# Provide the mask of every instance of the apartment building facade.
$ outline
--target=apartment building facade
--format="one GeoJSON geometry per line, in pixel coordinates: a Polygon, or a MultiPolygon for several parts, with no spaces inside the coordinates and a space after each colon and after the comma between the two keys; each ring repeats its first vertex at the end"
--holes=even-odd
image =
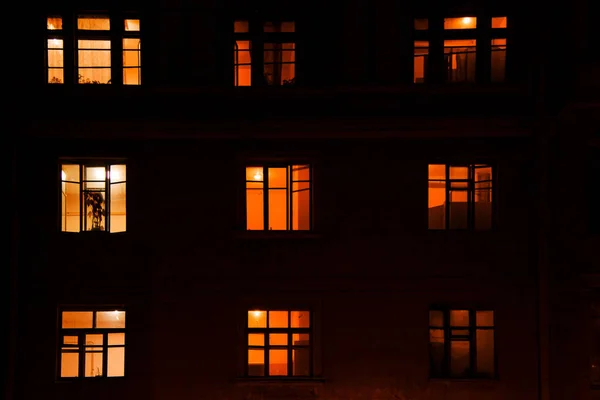
{"type": "Polygon", "coordinates": [[[540,11],[533,5],[510,3],[371,2],[355,0],[342,4],[253,2],[58,3],[35,10],[35,27],[24,34],[25,59],[21,89],[32,95],[8,105],[11,119],[11,234],[8,398],[27,399],[48,396],[64,399],[96,398],[207,399],[598,399],[598,264],[594,257],[598,228],[593,182],[597,180],[598,141],[593,78],[596,60],[585,57],[593,43],[583,4],[574,3],[564,15],[555,10],[540,11]],[[558,45],[567,57],[555,61],[547,51],[558,45]]]}

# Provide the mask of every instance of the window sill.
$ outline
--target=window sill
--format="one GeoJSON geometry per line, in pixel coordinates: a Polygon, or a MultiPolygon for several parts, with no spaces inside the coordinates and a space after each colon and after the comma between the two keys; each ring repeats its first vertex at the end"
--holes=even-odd
{"type": "Polygon", "coordinates": [[[305,386],[309,386],[320,385],[326,382],[324,378],[310,377],[239,377],[235,379],[235,384],[243,386],[252,385],[282,385],[305,386]]]}
{"type": "Polygon", "coordinates": [[[310,231],[243,231],[245,232],[240,232],[236,235],[239,239],[250,240],[272,240],[287,239],[291,240],[318,239],[322,237],[322,235],[318,233],[310,231]]]}

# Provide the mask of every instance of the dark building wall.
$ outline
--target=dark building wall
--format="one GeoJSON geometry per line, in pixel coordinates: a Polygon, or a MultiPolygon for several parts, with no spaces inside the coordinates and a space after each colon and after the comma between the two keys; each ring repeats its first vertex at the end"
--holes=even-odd
{"type": "Polygon", "coordinates": [[[19,168],[23,172],[20,197],[25,222],[20,264],[22,321],[18,393],[25,399],[52,392],[61,398],[116,396],[162,398],[201,396],[243,399],[250,393],[281,397],[283,389],[302,397],[309,388],[328,398],[384,397],[389,395],[456,396],[467,393],[500,399],[532,398],[536,390],[535,276],[532,243],[536,238],[529,224],[533,197],[527,155],[533,143],[523,138],[484,141],[464,138],[433,143],[423,140],[234,140],[126,141],[48,140],[36,149],[20,146],[19,168]],[[242,371],[244,313],[248,308],[295,303],[316,309],[318,367],[326,381],[312,386],[266,387],[240,382],[232,384],[242,371]],[[316,237],[267,239],[242,236],[243,170],[245,156],[307,153],[313,158],[316,237]],[[126,304],[128,315],[127,380],[101,384],[55,383],[57,305],[66,304],[107,304],[126,304]],[[128,233],[103,236],[58,233],[58,158],[62,156],[89,156],[99,152],[128,157],[128,233]],[[457,235],[426,231],[427,165],[430,160],[461,159],[475,153],[498,164],[498,205],[511,213],[502,212],[497,231],[457,235]],[[495,309],[499,381],[454,383],[428,380],[427,308],[434,303],[489,307],[495,309]],[[31,377],[32,364],[46,373],[31,377]]]}

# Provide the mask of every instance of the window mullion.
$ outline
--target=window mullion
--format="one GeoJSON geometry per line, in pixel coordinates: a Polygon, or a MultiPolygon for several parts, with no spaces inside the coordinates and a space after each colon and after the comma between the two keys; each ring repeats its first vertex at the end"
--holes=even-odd
{"type": "Polygon", "coordinates": [[[450,173],[450,165],[446,163],[445,168],[445,205],[444,203],[445,210],[444,215],[445,213],[445,222],[444,220],[446,230],[450,229],[450,188],[451,184],[450,173]]]}
{"type": "Polygon", "coordinates": [[[270,230],[269,227],[269,188],[268,181],[269,168],[265,166],[263,169],[263,196],[264,194],[263,208],[264,230],[270,230]]]}
{"type": "Polygon", "coordinates": [[[293,184],[292,180],[293,175],[292,170],[293,166],[289,165],[286,168],[286,207],[287,211],[286,214],[286,226],[287,230],[294,230],[293,223],[293,184]]]}

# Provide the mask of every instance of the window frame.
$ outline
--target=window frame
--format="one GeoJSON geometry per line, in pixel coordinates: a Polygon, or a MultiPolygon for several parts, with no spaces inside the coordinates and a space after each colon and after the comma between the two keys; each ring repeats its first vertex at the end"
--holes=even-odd
{"type": "MultiPolygon", "coordinates": [[[[59,160],[58,167],[58,177],[59,187],[58,191],[59,201],[59,221],[58,225],[60,233],[67,234],[123,234],[127,232],[127,225],[123,231],[111,232],[111,202],[112,185],[124,184],[127,189],[127,176],[122,180],[112,182],[110,178],[110,166],[123,165],[127,175],[128,163],[126,159],[72,159],[64,158],[59,160]],[[86,206],[83,199],[84,189],[84,184],[91,180],[84,180],[84,169],[90,167],[101,167],[105,168],[105,175],[103,182],[105,187],[104,192],[104,213],[105,229],[99,230],[87,229],[86,206]],[[74,183],[79,185],[79,206],[80,210],[79,231],[73,231],[63,230],[63,204],[64,196],[63,185],[66,183],[74,183]],[[68,180],[63,178],[63,167],[66,165],[73,165],[78,166],[79,174],[79,181],[77,182],[68,180]]],[[[125,210],[127,210],[127,190],[125,193],[125,210]]],[[[125,221],[127,221],[127,211],[125,211],[125,221]]]]}
{"type": "Polygon", "coordinates": [[[89,11],[81,10],[73,13],[49,12],[45,15],[46,30],[45,39],[45,84],[50,85],[89,86],[96,83],[100,86],[116,85],[121,86],[141,86],[143,79],[143,70],[141,61],[137,67],[127,67],[124,63],[125,50],[123,45],[124,39],[140,39],[139,59],[141,60],[141,47],[143,23],[140,13],[130,12],[89,11]],[[81,82],[79,59],[79,40],[102,40],[110,42],[110,66],[102,67],[110,70],[110,78],[108,82],[81,82]],[[63,40],[62,55],[63,82],[50,82],[49,75],[50,68],[49,63],[49,49],[48,42],[51,38],[63,40]],[[105,18],[109,20],[110,28],[106,30],[96,30],[78,29],[78,19],[92,17],[105,18]],[[124,76],[126,69],[138,68],[138,84],[124,84],[124,76]],[[60,18],[62,22],[62,29],[51,30],[47,28],[48,18],[60,18]],[[134,31],[125,30],[125,20],[138,20],[140,30],[134,31]]]}
{"type": "Polygon", "coordinates": [[[496,310],[488,307],[483,308],[434,306],[429,309],[429,313],[434,312],[442,312],[443,318],[443,326],[432,325],[430,318],[428,322],[428,332],[429,338],[428,343],[429,363],[430,361],[429,374],[430,379],[441,379],[460,380],[465,379],[488,380],[494,380],[498,379],[497,337],[496,330],[496,310]],[[493,332],[493,366],[494,370],[493,374],[481,374],[477,372],[477,330],[488,330],[493,332]],[[452,339],[456,339],[469,342],[469,373],[464,375],[452,376],[450,366],[451,354],[451,345],[452,339]],[[432,365],[431,340],[431,330],[438,330],[442,329],[444,336],[444,351],[442,363],[442,369],[439,374],[436,374],[432,365]],[[467,327],[461,326],[451,326],[450,315],[451,311],[468,311],[469,315],[469,324],[467,327]],[[488,326],[484,325],[480,326],[477,325],[476,312],[493,312],[493,326],[488,326]],[[468,335],[452,335],[452,330],[469,330],[468,335]]]}
{"type": "Polygon", "coordinates": [[[412,34],[412,50],[413,66],[411,82],[415,85],[421,85],[429,83],[438,83],[471,85],[478,83],[500,83],[508,81],[508,62],[510,42],[509,29],[510,16],[505,13],[495,13],[483,15],[476,13],[453,13],[440,16],[428,15],[422,13],[413,15],[412,34]],[[474,40],[475,63],[474,80],[467,80],[453,81],[449,79],[452,70],[448,66],[445,42],[449,40],[474,40]],[[501,46],[492,44],[492,40],[505,39],[507,43],[503,45],[505,54],[504,75],[503,80],[494,80],[492,66],[492,48],[501,46]],[[415,42],[428,42],[428,56],[425,61],[424,70],[427,72],[422,82],[415,82],[415,72],[414,65],[416,57],[415,42]],[[466,18],[476,18],[475,27],[462,29],[444,29],[444,20],[450,18],[466,18]],[[507,18],[507,26],[503,28],[492,28],[492,18],[507,18]],[[432,54],[432,49],[436,52],[441,50],[441,54],[432,54]]]}
{"type": "Polygon", "coordinates": [[[248,160],[244,162],[243,172],[244,174],[243,207],[243,228],[246,233],[263,233],[279,234],[283,233],[294,234],[310,233],[314,232],[314,163],[308,160],[290,159],[276,161],[274,160],[268,161],[257,159],[259,160],[248,160]],[[293,194],[293,182],[306,182],[304,181],[293,181],[293,175],[289,174],[286,181],[287,202],[286,213],[287,224],[288,229],[282,230],[272,230],[268,229],[269,215],[269,203],[268,199],[269,195],[268,178],[268,169],[273,168],[292,168],[295,166],[305,166],[306,164],[309,168],[309,229],[302,230],[298,229],[291,229],[290,216],[294,208],[292,200],[293,194]],[[262,179],[263,185],[263,229],[248,229],[248,202],[248,190],[247,185],[249,181],[246,176],[247,168],[253,168],[255,167],[262,167],[263,171],[262,179]]]}
{"type": "MultiPolygon", "coordinates": [[[[429,228],[429,213],[427,216],[427,231],[472,231],[479,232],[490,231],[496,229],[497,219],[496,215],[497,211],[497,167],[495,163],[487,162],[442,162],[432,161],[427,164],[427,168],[431,165],[445,165],[445,176],[444,180],[445,190],[445,197],[444,212],[446,216],[450,215],[450,206],[449,195],[452,190],[451,182],[463,182],[467,183],[467,221],[466,228],[450,228],[451,219],[446,217],[443,228],[429,228]],[[490,201],[491,205],[490,216],[490,227],[485,229],[476,227],[475,206],[476,182],[490,182],[490,188],[491,192],[490,201]],[[468,168],[468,178],[464,179],[454,179],[450,178],[450,168],[463,167],[468,168]],[[475,181],[475,177],[474,173],[477,168],[491,168],[491,176],[489,181],[475,181]]],[[[429,201],[429,183],[434,182],[441,181],[441,179],[431,179],[428,171],[427,180],[427,204],[429,201]]],[[[427,207],[428,212],[430,207],[427,207]]]]}
{"type": "Polygon", "coordinates": [[[271,380],[276,381],[283,380],[287,381],[292,380],[311,380],[316,378],[315,371],[315,345],[314,310],[310,307],[259,307],[257,308],[248,308],[245,313],[244,336],[244,367],[243,371],[244,379],[253,380],[271,380]],[[278,349],[286,348],[287,352],[287,375],[269,375],[269,350],[273,348],[278,349]],[[309,360],[309,371],[308,375],[293,375],[293,353],[294,349],[299,347],[304,348],[308,348],[309,360]],[[250,349],[262,349],[264,352],[264,375],[249,375],[249,356],[248,354],[250,349]],[[269,312],[274,311],[286,311],[288,314],[288,328],[269,328],[269,312]],[[309,328],[291,328],[291,316],[292,312],[309,312],[309,328]],[[248,327],[248,314],[255,311],[266,312],[265,323],[266,327],[262,328],[252,328],[248,327]],[[283,333],[288,335],[288,345],[269,345],[269,334],[283,333]],[[295,346],[292,344],[293,338],[293,334],[303,334],[309,334],[309,342],[308,346],[295,346]],[[249,345],[249,334],[260,334],[264,335],[264,346],[249,345]]]}
{"type": "Polygon", "coordinates": [[[86,306],[76,305],[78,306],[59,306],[57,311],[56,362],[56,381],[76,381],[114,379],[124,379],[127,375],[127,357],[124,356],[123,365],[123,376],[108,376],[108,348],[122,347],[125,355],[127,347],[127,322],[123,328],[96,328],[98,312],[112,312],[116,311],[125,313],[127,321],[127,311],[125,305],[120,304],[116,305],[86,306]],[[100,376],[85,376],[85,367],[86,343],[78,344],[82,337],[85,338],[86,334],[103,335],[103,341],[101,346],[89,346],[92,347],[102,347],[102,368],[103,374],[100,376]],[[63,343],[63,338],[67,336],[76,336],[79,338],[76,346],[78,357],[78,377],[65,377],[61,376],[63,347],[71,347],[63,343]],[[62,328],[63,312],[92,312],[92,328],[62,328]],[[122,345],[108,345],[108,333],[124,333],[124,341],[122,345]]]}
{"type": "Polygon", "coordinates": [[[232,83],[233,87],[284,87],[295,86],[297,81],[297,74],[298,60],[297,62],[298,49],[297,22],[295,18],[237,18],[232,21],[231,26],[233,30],[233,46],[234,54],[232,63],[233,69],[233,78],[232,83]],[[280,45],[285,44],[293,44],[294,59],[293,63],[289,62],[269,63],[275,65],[294,64],[294,73],[293,82],[286,84],[284,79],[283,83],[269,84],[265,75],[265,66],[266,66],[264,54],[266,44],[280,45]],[[238,65],[249,65],[238,63],[238,54],[237,41],[249,41],[250,71],[251,80],[250,85],[236,85],[239,79],[238,65]],[[268,32],[264,30],[265,25],[269,23],[277,24],[290,23],[294,24],[294,32],[268,32]],[[235,25],[240,22],[246,22],[248,27],[247,32],[235,32],[235,25]]]}

